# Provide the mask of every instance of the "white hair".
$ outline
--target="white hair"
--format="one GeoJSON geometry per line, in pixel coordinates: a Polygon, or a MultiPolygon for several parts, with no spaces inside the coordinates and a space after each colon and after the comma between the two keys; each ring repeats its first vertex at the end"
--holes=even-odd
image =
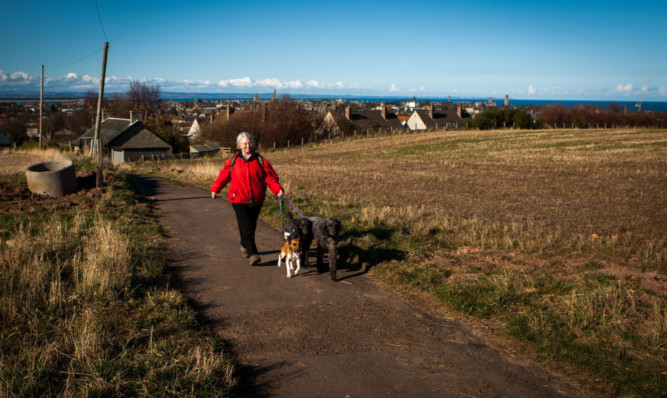
{"type": "Polygon", "coordinates": [[[255,142],[253,137],[250,133],[243,131],[245,132],[242,132],[237,136],[236,141],[237,147],[240,148],[240,144],[242,140],[246,138],[252,143],[253,147],[255,146],[255,142]]]}

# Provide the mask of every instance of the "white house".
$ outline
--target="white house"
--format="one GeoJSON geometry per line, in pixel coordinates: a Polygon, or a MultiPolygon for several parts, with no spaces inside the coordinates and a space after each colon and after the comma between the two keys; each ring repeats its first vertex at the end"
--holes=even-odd
{"type": "Polygon", "coordinates": [[[196,119],[195,119],[190,127],[187,134],[186,135],[189,140],[192,141],[197,138],[201,131],[201,124],[200,120],[196,119]]]}

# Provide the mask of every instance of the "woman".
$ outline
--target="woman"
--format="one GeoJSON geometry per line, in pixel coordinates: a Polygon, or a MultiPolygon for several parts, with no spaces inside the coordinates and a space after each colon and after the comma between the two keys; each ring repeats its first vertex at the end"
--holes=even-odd
{"type": "Polygon", "coordinates": [[[279,178],[275,171],[266,159],[254,151],[255,144],[254,139],[248,132],[242,132],[237,137],[237,152],[227,160],[217,179],[210,187],[212,199],[231,181],[228,198],[232,205],[236,215],[241,241],[241,253],[248,258],[251,265],[255,265],[261,262],[255,242],[255,233],[258,217],[265,198],[267,186],[277,197],[281,197],[284,193],[283,189],[279,183],[279,178]]]}

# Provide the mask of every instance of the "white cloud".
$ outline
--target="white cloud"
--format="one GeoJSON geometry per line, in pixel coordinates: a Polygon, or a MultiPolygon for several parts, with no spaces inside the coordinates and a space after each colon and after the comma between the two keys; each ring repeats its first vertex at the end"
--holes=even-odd
{"type": "MultiPolygon", "coordinates": [[[[254,84],[251,85],[257,86],[261,86],[272,87],[277,89],[283,87],[283,82],[276,78],[267,78],[269,79],[265,79],[257,81],[256,80],[254,84]]],[[[251,79],[247,78],[245,78],[249,80],[251,79]]]]}
{"type": "Polygon", "coordinates": [[[299,80],[293,80],[295,81],[288,82],[286,83],[285,88],[294,89],[300,89],[304,87],[303,83],[299,80]]]}
{"type": "Polygon", "coordinates": [[[620,84],[617,85],[616,90],[618,92],[625,93],[629,93],[632,91],[633,87],[633,85],[628,83],[624,85],[620,84]]]}
{"type": "Polygon", "coordinates": [[[420,88],[414,88],[409,90],[409,92],[413,93],[418,92],[422,92],[422,93],[426,91],[425,87],[423,86],[418,87],[420,88]]]}
{"type": "MultiPolygon", "coordinates": [[[[215,80],[167,80],[161,77],[151,78],[136,76],[118,76],[112,75],[106,77],[105,92],[112,93],[124,92],[129,89],[130,81],[139,81],[153,85],[160,85],[163,92],[207,92],[211,93],[240,92],[250,93],[271,91],[275,88],[280,94],[289,93],[293,95],[305,94],[348,95],[428,95],[441,96],[454,95],[469,98],[464,96],[488,96],[492,91],[487,94],[481,95],[466,88],[433,89],[426,85],[407,88],[401,86],[401,82],[385,83],[379,88],[360,83],[339,81],[325,82],[313,79],[307,80],[284,80],[274,77],[254,79],[249,76],[237,78],[215,80]]],[[[598,98],[621,99],[636,95],[641,89],[630,84],[620,84],[597,89],[583,89],[558,86],[537,88],[532,84],[509,91],[512,96],[540,95],[543,99],[598,98]]],[[[63,91],[97,91],[99,87],[99,77],[71,71],[58,76],[46,76],[45,89],[52,92],[63,91]]],[[[14,72],[0,70],[0,92],[16,92],[39,91],[40,76],[20,71],[14,72]]],[[[667,97],[667,85],[649,87],[652,99],[660,100],[667,97]]]]}
{"type": "Polygon", "coordinates": [[[19,72],[15,72],[11,74],[10,75],[10,79],[13,80],[19,81],[20,80],[29,80],[29,75],[26,73],[21,71],[19,72]]]}
{"type": "Polygon", "coordinates": [[[254,85],[249,77],[243,77],[245,78],[235,79],[230,79],[229,82],[232,86],[239,87],[251,87],[254,85]]]}

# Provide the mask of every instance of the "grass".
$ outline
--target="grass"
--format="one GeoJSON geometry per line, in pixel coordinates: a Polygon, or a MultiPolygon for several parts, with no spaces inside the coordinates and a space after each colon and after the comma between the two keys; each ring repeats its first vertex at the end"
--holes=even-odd
{"type": "MultiPolygon", "coordinates": [[[[21,212],[5,212],[0,215],[0,386],[0,396],[229,396],[236,385],[234,368],[221,342],[203,327],[187,301],[175,288],[176,283],[169,274],[162,233],[151,209],[133,190],[123,175],[108,175],[112,181],[98,197],[83,195],[61,201],[76,201],[74,206],[63,206],[59,200],[34,201],[21,212]]],[[[18,174],[1,174],[0,185],[5,189],[25,189],[25,180],[18,174]]]]}
{"type": "MultiPolygon", "coordinates": [[[[279,174],[287,194],[305,215],[336,216],[344,222],[339,262],[349,269],[367,270],[386,283],[424,291],[467,315],[504,322],[508,336],[531,343],[545,361],[568,362],[590,376],[591,387],[612,395],[666,396],[667,363],[666,262],[667,201],[664,189],[667,184],[667,131],[651,129],[492,131],[438,132],[343,140],[264,153],[279,174]]],[[[152,163],[139,167],[181,181],[208,187],[221,168],[223,159],[152,163]]],[[[268,200],[263,215],[279,226],[277,203],[268,200]]]]}

